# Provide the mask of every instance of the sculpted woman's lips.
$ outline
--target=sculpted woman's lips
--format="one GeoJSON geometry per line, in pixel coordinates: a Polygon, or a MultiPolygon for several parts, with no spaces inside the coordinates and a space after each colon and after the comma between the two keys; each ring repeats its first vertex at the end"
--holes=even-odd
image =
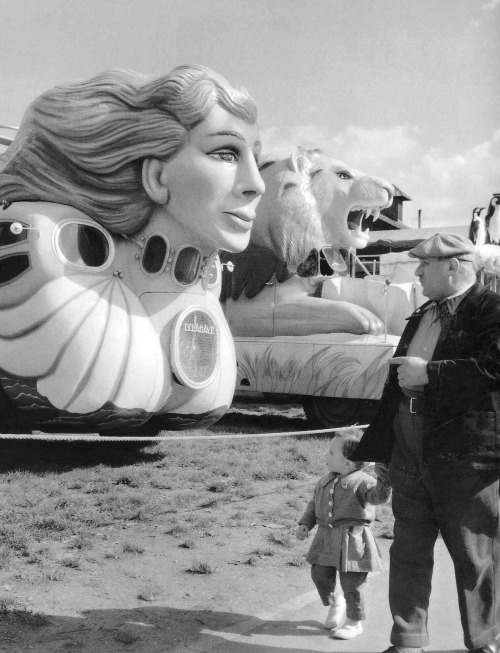
{"type": "Polygon", "coordinates": [[[241,211],[224,211],[225,214],[236,218],[242,220],[242,221],[252,223],[255,218],[255,213],[249,213],[241,211]]]}

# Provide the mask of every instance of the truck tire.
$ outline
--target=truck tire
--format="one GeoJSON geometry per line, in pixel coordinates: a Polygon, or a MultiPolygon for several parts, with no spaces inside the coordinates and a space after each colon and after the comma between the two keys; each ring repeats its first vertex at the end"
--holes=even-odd
{"type": "Polygon", "coordinates": [[[379,402],[375,400],[309,396],[304,398],[302,403],[307,420],[312,428],[334,428],[369,423],[374,416],[376,412],[379,402]]]}

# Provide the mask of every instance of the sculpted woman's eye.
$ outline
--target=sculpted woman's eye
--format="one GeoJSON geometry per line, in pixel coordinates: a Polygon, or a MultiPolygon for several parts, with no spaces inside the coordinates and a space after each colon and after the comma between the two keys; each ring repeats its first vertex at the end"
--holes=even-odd
{"type": "Polygon", "coordinates": [[[211,153],[211,155],[225,162],[235,162],[239,160],[239,154],[236,150],[228,149],[222,149],[211,153]]]}

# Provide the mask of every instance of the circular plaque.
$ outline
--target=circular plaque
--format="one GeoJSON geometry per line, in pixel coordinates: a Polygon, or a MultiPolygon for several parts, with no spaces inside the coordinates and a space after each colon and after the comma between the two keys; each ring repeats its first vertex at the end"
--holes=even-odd
{"type": "Polygon", "coordinates": [[[216,320],[204,307],[192,306],[183,311],[178,315],[174,325],[171,344],[172,364],[175,374],[180,383],[195,389],[203,388],[209,385],[217,371],[219,358],[219,333],[216,320]]]}

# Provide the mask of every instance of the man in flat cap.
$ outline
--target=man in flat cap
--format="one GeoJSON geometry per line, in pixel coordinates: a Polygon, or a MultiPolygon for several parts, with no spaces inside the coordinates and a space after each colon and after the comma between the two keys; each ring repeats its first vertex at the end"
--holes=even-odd
{"type": "Polygon", "coordinates": [[[410,250],[409,254],[420,261],[416,272],[428,301],[410,316],[392,363],[377,415],[367,429],[352,459],[389,464],[389,474],[393,489],[394,539],[390,554],[389,602],[393,618],[390,647],[385,653],[420,653],[422,647],[428,644],[427,619],[433,567],[433,551],[437,536],[440,532],[454,563],[465,646],[473,652],[498,653],[500,638],[500,544],[499,505],[500,417],[500,296],[476,282],[472,241],[457,235],[436,234],[410,250]]]}

